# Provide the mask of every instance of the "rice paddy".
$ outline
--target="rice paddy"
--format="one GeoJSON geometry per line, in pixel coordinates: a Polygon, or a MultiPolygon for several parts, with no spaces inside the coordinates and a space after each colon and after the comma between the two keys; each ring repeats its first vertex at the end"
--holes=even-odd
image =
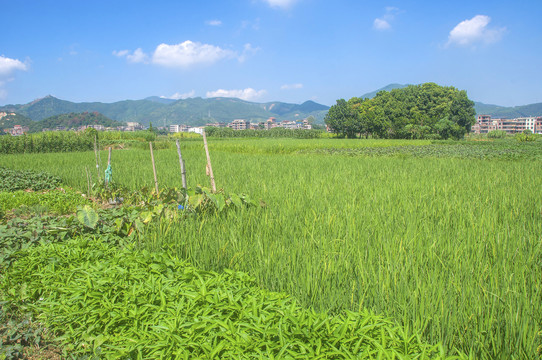
{"type": "MultiPolygon", "coordinates": [[[[523,359],[536,357],[542,321],[542,191],[542,169],[540,143],[520,145],[508,142],[486,144],[462,143],[431,144],[427,141],[240,139],[236,140],[209,140],[216,185],[232,192],[246,193],[265,202],[266,206],[204,218],[196,222],[161,222],[148,227],[139,244],[142,249],[176,255],[205,271],[239,270],[252,275],[260,288],[288,293],[303,306],[330,313],[370,311],[393,319],[396,323],[421,335],[424,342],[442,345],[447,354],[480,359],[523,359]]],[[[5,155],[0,158],[0,166],[23,169],[45,170],[62,178],[66,185],[86,191],[85,167],[95,177],[94,152],[77,153],[5,155]]],[[[112,155],[113,180],[131,187],[154,186],[149,150],[117,150],[112,155]]],[[[205,156],[200,142],[184,141],[181,145],[188,173],[188,186],[208,183],[205,173],[205,156]]],[[[159,185],[180,187],[181,179],[176,149],[155,150],[159,185]]],[[[101,152],[101,160],[107,159],[106,152],[101,152]]]]}

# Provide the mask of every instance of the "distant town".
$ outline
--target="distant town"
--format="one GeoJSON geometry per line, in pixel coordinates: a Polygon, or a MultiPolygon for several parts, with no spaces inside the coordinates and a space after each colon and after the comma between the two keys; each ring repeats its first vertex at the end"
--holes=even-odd
{"type": "MultiPolygon", "coordinates": [[[[208,123],[204,126],[191,126],[183,124],[174,124],[163,127],[156,127],[156,129],[170,133],[189,132],[201,134],[206,127],[229,128],[236,130],[244,130],[248,129],[257,130],[268,130],[273,128],[296,129],[312,129],[312,126],[308,118],[301,121],[277,121],[275,117],[270,117],[267,121],[255,123],[242,119],[236,119],[229,123],[221,122],[208,123]]],[[[538,134],[542,134],[542,116],[521,117],[512,119],[500,118],[493,118],[489,115],[477,115],[476,122],[472,127],[471,132],[477,134],[486,134],[492,131],[498,130],[503,131],[509,134],[514,134],[529,130],[533,133],[538,134]]],[[[54,128],[46,128],[41,131],[83,131],[88,128],[92,128],[98,131],[116,131],[131,132],[146,129],[143,125],[137,122],[127,122],[125,126],[109,127],[102,125],[92,124],[80,126],[76,128],[67,128],[63,126],[58,126],[54,128]]],[[[14,125],[13,128],[2,129],[4,132],[13,136],[19,136],[29,132],[28,126],[18,125],[14,125]]],[[[0,112],[0,119],[5,116],[14,115],[14,113],[0,112]]]]}
{"type": "Polygon", "coordinates": [[[486,134],[492,131],[500,130],[510,134],[520,133],[526,130],[530,130],[533,133],[542,134],[542,117],[523,117],[511,119],[499,118],[492,119],[491,115],[478,115],[476,123],[471,130],[473,133],[480,134],[486,134]]]}
{"type": "MultiPolygon", "coordinates": [[[[229,123],[217,122],[209,123],[204,126],[192,126],[181,124],[175,124],[164,127],[156,127],[156,129],[172,133],[187,132],[202,134],[205,127],[230,128],[234,130],[244,130],[248,129],[261,130],[268,130],[274,128],[297,129],[305,129],[309,130],[313,128],[308,119],[301,121],[276,121],[276,118],[272,117],[265,122],[253,123],[247,120],[241,119],[236,119],[229,123]]],[[[76,128],[69,128],[62,126],[57,126],[54,128],[46,128],[42,130],[43,132],[50,131],[83,131],[89,128],[92,128],[98,131],[117,131],[130,132],[147,129],[143,125],[137,122],[127,122],[125,126],[109,127],[102,125],[92,124],[80,126],[76,128]]],[[[4,132],[13,136],[19,136],[29,132],[29,126],[15,125],[11,128],[3,129],[4,132]]],[[[0,119],[5,116],[14,115],[13,113],[0,112],[0,119]]]]}

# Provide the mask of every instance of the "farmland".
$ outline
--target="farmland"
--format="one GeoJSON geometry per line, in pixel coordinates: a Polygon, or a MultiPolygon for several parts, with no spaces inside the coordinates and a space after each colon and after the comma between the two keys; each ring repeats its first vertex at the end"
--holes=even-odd
{"type": "MultiPolygon", "coordinates": [[[[266,205],[182,221],[161,218],[149,224],[139,237],[135,251],[163,254],[187,261],[199,271],[221,274],[238,270],[255,278],[248,286],[288,294],[304,308],[339,316],[345,312],[362,313],[366,311],[383,316],[430,344],[441,344],[445,354],[484,359],[520,359],[536,357],[542,315],[541,263],[542,155],[540,142],[522,143],[509,139],[490,142],[431,142],[426,140],[250,139],[210,139],[211,158],[218,187],[234,193],[246,193],[266,205]]],[[[96,178],[94,152],[1,155],[0,165],[12,169],[29,169],[48,172],[62,179],[64,185],[87,193],[85,169],[96,178]]],[[[154,186],[149,150],[113,150],[112,160],[113,180],[134,190],[154,186]]],[[[188,186],[206,185],[205,156],[201,141],[186,140],[180,142],[188,173],[188,186]]],[[[160,187],[180,187],[180,171],[175,146],[154,151],[160,187]]],[[[174,268],[185,266],[161,255],[150,255],[174,268]]],[[[21,263],[14,274],[23,278],[22,270],[32,265],[21,263]]],[[[105,245],[96,244],[102,253],[113,251],[105,245]]],[[[102,171],[108,153],[101,151],[102,171]]],[[[66,281],[59,274],[50,284],[66,281]]],[[[60,254],[69,251],[56,245],[60,254]]],[[[36,259],[37,268],[47,268],[36,259]]],[[[32,251],[27,259],[39,256],[32,251]]],[[[82,247],[75,239],[74,248],[82,247]]],[[[89,256],[97,249],[88,248],[89,256]]],[[[117,265],[122,259],[111,258],[117,265]]]]}

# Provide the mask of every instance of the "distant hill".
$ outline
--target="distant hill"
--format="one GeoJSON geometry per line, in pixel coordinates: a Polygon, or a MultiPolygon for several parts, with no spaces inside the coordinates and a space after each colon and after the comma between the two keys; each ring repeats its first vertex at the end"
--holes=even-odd
{"type": "Polygon", "coordinates": [[[311,101],[300,104],[292,104],[277,102],[263,104],[232,98],[191,98],[178,100],[166,99],[158,97],[151,97],[141,100],[128,100],[111,103],[89,102],[75,103],[59,99],[52,96],[47,96],[27,104],[19,105],[8,105],[0,107],[0,111],[10,111],[19,113],[35,121],[42,120],[52,116],[68,113],[98,112],[111,119],[123,122],[132,121],[141,123],[147,127],[151,122],[155,126],[166,126],[172,124],[185,124],[194,126],[203,125],[209,122],[230,122],[235,119],[245,119],[255,122],[264,121],[273,116],[279,120],[292,120],[303,119],[311,115],[315,117],[317,122],[322,123],[328,107],[311,101]]]}
{"type": "Polygon", "coordinates": [[[38,132],[44,129],[54,129],[60,126],[68,129],[77,128],[84,125],[102,125],[105,127],[116,127],[125,125],[125,123],[112,120],[97,112],[84,112],[82,113],[72,113],[56,115],[39,121],[34,122],[29,126],[31,132],[38,132]]]}
{"type": "Polygon", "coordinates": [[[370,99],[376,96],[377,93],[381,91],[388,91],[388,92],[394,89],[400,89],[404,88],[408,86],[408,85],[398,84],[393,83],[395,84],[390,84],[384,87],[379,89],[365,94],[359,97],[362,99],[367,98],[369,98],[370,99]]]}
{"type": "Polygon", "coordinates": [[[16,113],[12,113],[14,114],[9,114],[4,116],[0,115],[0,130],[2,130],[12,128],[16,125],[26,126],[30,126],[34,124],[34,121],[27,117],[23,115],[16,113]]]}
{"type": "Polygon", "coordinates": [[[542,116],[542,103],[538,103],[520,106],[510,107],[506,107],[475,102],[475,110],[478,115],[490,115],[494,118],[513,118],[535,116],[542,116]]]}

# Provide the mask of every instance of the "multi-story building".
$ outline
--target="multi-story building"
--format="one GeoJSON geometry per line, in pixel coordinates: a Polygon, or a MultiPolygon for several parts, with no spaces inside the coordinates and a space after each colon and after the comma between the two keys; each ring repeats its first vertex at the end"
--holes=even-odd
{"type": "Polygon", "coordinates": [[[534,133],[542,134],[542,117],[526,117],[511,119],[501,119],[503,118],[492,119],[490,115],[478,115],[476,124],[472,128],[472,132],[482,134],[495,130],[501,130],[511,134],[519,133],[525,130],[530,130],[534,133]]]}
{"type": "Polygon", "coordinates": [[[249,129],[250,127],[250,122],[246,120],[242,119],[235,119],[237,120],[233,120],[230,124],[229,122],[228,127],[232,128],[234,130],[242,130],[249,129]]]}
{"type": "Polygon", "coordinates": [[[169,128],[169,132],[173,133],[182,132],[189,132],[191,128],[190,126],[182,124],[178,125],[170,125],[169,128]]]}

